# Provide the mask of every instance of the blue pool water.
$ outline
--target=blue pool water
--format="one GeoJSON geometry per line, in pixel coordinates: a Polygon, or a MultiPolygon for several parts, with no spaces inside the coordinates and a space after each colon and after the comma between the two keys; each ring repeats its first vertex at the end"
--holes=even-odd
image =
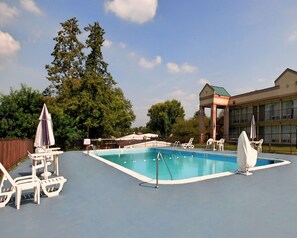
{"type": "MultiPolygon", "coordinates": [[[[185,179],[207,175],[210,175],[225,172],[235,172],[238,168],[236,158],[236,156],[206,153],[202,152],[172,150],[168,149],[151,148],[151,149],[121,150],[117,150],[117,152],[105,151],[96,152],[96,155],[126,168],[153,179],[156,178],[156,164],[157,154],[160,152],[163,158],[158,159],[159,175],[159,180],[176,180],[185,179]]],[[[277,163],[277,160],[267,160],[258,158],[256,166],[259,166],[277,163]]]]}

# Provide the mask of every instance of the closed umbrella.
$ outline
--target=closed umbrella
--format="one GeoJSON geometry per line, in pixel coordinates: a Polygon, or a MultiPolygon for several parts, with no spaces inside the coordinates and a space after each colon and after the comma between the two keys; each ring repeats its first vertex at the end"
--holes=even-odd
{"type": "Polygon", "coordinates": [[[250,133],[250,137],[252,141],[256,138],[257,134],[256,136],[256,125],[254,115],[252,115],[251,124],[250,133]]]}
{"type": "Polygon", "coordinates": [[[48,111],[46,104],[44,104],[39,119],[39,123],[37,128],[35,140],[34,145],[36,147],[48,147],[55,144],[55,138],[54,140],[52,121],[51,116],[49,112],[48,111]]]}

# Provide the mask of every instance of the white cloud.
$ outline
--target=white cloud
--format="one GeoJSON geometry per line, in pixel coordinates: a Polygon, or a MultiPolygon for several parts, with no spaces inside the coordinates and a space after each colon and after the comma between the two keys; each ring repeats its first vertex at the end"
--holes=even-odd
{"type": "Polygon", "coordinates": [[[122,42],[119,43],[120,48],[124,49],[125,47],[126,49],[126,44],[122,42]]]}
{"type": "Polygon", "coordinates": [[[110,11],[114,13],[120,18],[125,20],[128,21],[140,24],[142,24],[152,19],[153,19],[156,14],[157,7],[158,3],[158,0],[109,0],[105,2],[105,9],[106,11],[110,11]]]}
{"type": "Polygon", "coordinates": [[[181,71],[179,66],[176,64],[172,62],[168,62],[170,63],[167,63],[167,69],[169,73],[179,73],[181,71]]]}
{"type": "Polygon", "coordinates": [[[135,57],[136,55],[137,54],[133,51],[131,51],[131,53],[130,51],[128,55],[131,57],[135,57]]]}
{"type": "Polygon", "coordinates": [[[141,58],[139,62],[139,65],[145,68],[149,68],[149,69],[153,68],[158,65],[162,63],[162,60],[160,56],[156,56],[156,58],[150,61],[145,59],[146,58],[141,58]]]}
{"type": "Polygon", "coordinates": [[[297,40],[297,31],[295,32],[291,35],[289,36],[288,41],[291,42],[296,42],[297,40]]]}
{"type": "Polygon", "coordinates": [[[103,46],[107,48],[110,48],[112,44],[112,42],[106,39],[105,39],[103,43],[103,46]]]}
{"type": "Polygon", "coordinates": [[[181,67],[182,71],[186,73],[192,73],[196,71],[198,69],[196,67],[192,66],[187,63],[184,63],[181,67]]]}
{"type": "Polygon", "coordinates": [[[179,65],[175,63],[171,62],[167,63],[167,68],[168,72],[173,74],[178,73],[182,73],[180,72],[187,73],[192,73],[196,71],[197,71],[197,67],[189,65],[188,63],[184,63],[183,65],[179,65]]]}
{"type": "Polygon", "coordinates": [[[257,81],[261,83],[262,82],[266,82],[268,80],[261,78],[257,79],[257,81]]]}
{"type": "Polygon", "coordinates": [[[170,97],[176,99],[180,101],[182,106],[184,107],[186,115],[186,117],[192,117],[194,114],[198,109],[198,104],[197,106],[198,98],[198,94],[193,93],[185,91],[179,90],[181,89],[177,89],[168,94],[170,97]]]}
{"type": "Polygon", "coordinates": [[[11,21],[19,14],[18,10],[14,7],[11,7],[9,6],[5,3],[0,2],[0,26],[1,26],[5,25],[11,21]]]}
{"type": "Polygon", "coordinates": [[[210,82],[206,79],[201,78],[200,80],[199,78],[198,84],[204,85],[208,83],[209,85],[210,82]]]}
{"type": "Polygon", "coordinates": [[[20,51],[20,43],[13,38],[9,33],[7,33],[0,31],[0,55],[3,56],[7,56],[15,54],[19,49],[20,51]]]}
{"type": "Polygon", "coordinates": [[[34,1],[35,0],[20,0],[21,5],[26,11],[39,15],[43,14],[42,13],[42,11],[40,9],[34,1]]]}

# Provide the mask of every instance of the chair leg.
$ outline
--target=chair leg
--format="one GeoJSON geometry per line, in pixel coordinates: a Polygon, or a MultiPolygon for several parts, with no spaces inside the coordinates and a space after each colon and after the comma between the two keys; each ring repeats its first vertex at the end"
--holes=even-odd
{"type": "Polygon", "coordinates": [[[35,203],[40,204],[40,185],[39,184],[35,186],[34,189],[34,202],[37,202],[35,203]]]}
{"type": "Polygon", "coordinates": [[[22,193],[22,189],[19,187],[16,188],[15,204],[16,208],[19,209],[20,209],[21,197],[22,193]]]}

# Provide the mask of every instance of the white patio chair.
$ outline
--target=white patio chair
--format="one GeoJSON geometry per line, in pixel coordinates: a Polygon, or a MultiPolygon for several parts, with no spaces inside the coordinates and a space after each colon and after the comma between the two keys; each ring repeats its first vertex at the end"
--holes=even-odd
{"type": "Polygon", "coordinates": [[[264,140],[262,139],[260,139],[255,145],[258,152],[261,153],[262,153],[262,145],[264,140]]]}
{"type": "Polygon", "coordinates": [[[225,139],[221,138],[223,139],[220,139],[217,143],[217,149],[220,151],[224,151],[224,143],[225,139]]]}
{"type": "Polygon", "coordinates": [[[5,206],[10,200],[11,197],[14,192],[15,194],[15,187],[11,185],[15,182],[13,181],[14,180],[10,181],[11,178],[6,176],[4,173],[3,173],[0,184],[0,208],[5,206]],[[10,186],[5,187],[4,185],[7,180],[10,182],[10,186]]]}
{"type": "Polygon", "coordinates": [[[182,148],[187,149],[185,148],[189,148],[193,149],[194,147],[194,145],[192,143],[194,139],[195,138],[190,138],[188,143],[183,143],[181,144],[182,148]]]}
{"type": "MultiPolygon", "coordinates": [[[[0,169],[6,178],[11,183],[12,187],[10,191],[16,192],[15,199],[15,204],[17,209],[20,209],[21,198],[23,189],[24,190],[29,190],[33,189],[34,191],[34,201],[38,204],[40,204],[40,185],[39,180],[36,176],[32,175],[19,177],[13,179],[4,167],[0,161],[0,169]]],[[[9,193],[3,203],[2,206],[5,206],[9,200],[7,200],[9,196],[13,195],[9,193]]]]}
{"type": "Polygon", "coordinates": [[[214,141],[212,138],[209,138],[206,143],[206,149],[212,149],[214,141]]]}

